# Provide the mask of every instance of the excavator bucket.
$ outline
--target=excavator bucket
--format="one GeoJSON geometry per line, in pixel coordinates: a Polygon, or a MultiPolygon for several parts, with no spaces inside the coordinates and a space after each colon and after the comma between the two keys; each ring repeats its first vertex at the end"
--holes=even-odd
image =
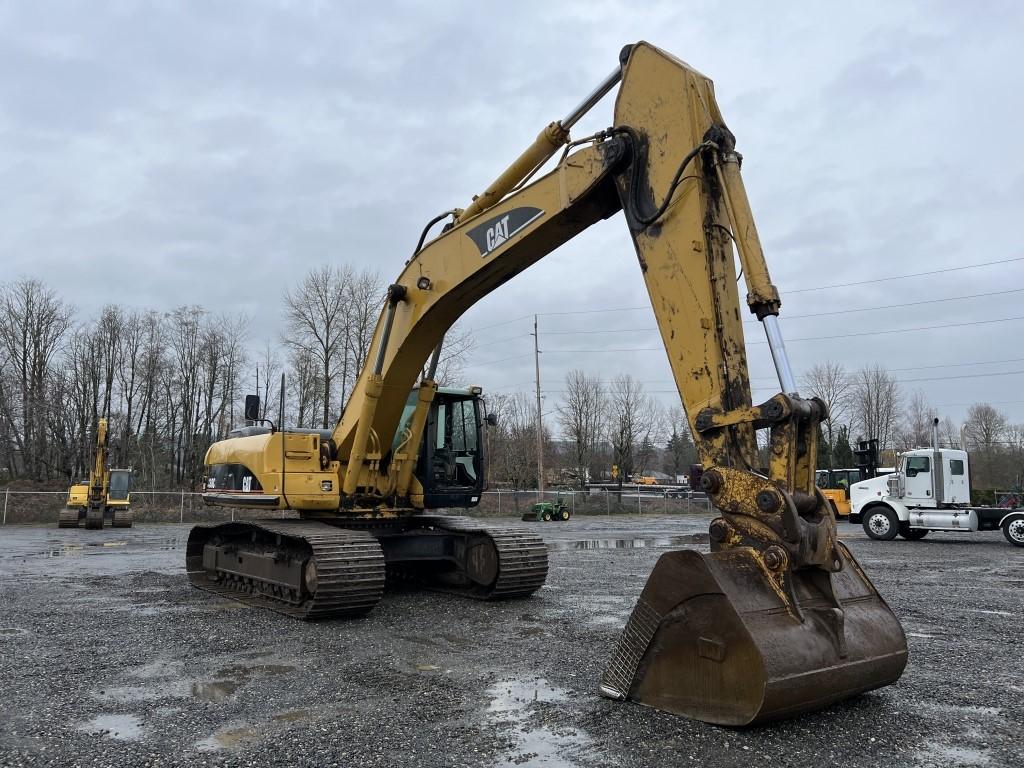
{"type": "Polygon", "coordinates": [[[902,627],[844,545],[837,543],[836,552],[843,562],[840,570],[831,574],[816,568],[787,572],[782,589],[752,548],[743,547],[705,554],[690,550],[665,553],[658,561],[631,616],[603,678],[600,692],[609,697],[632,701],[715,724],[742,726],[793,716],[897,681],[907,662],[907,643],[902,627]]]}

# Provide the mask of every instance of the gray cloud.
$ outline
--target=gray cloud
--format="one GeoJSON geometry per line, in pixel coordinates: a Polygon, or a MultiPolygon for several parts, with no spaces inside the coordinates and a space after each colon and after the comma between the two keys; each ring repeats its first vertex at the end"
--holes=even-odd
{"type": "MultiPolygon", "coordinates": [[[[396,275],[429,216],[470,200],[551,120],[561,116],[613,67],[621,44],[647,37],[713,77],[724,114],[740,141],[745,177],[775,280],[784,291],[784,329],[792,339],[860,328],[880,330],[1019,315],[1020,295],[905,309],[906,302],[1024,286],[1024,270],[1017,264],[788,296],[785,290],[1020,256],[1012,225],[1024,199],[1020,100],[1016,98],[1022,13],[1014,3],[871,4],[653,3],[608,2],[522,3],[502,8],[464,3],[415,4],[217,3],[10,4],[0,10],[0,181],[6,193],[0,216],[1,279],[38,275],[90,314],[110,300],[163,309],[186,303],[253,315],[253,348],[278,335],[280,288],[317,264],[344,260],[396,275]],[[788,315],[880,304],[892,309],[863,315],[786,320],[788,315]]],[[[647,294],[625,228],[614,219],[587,232],[472,309],[465,323],[479,328],[535,312],[642,306],[647,294]]],[[[620,331],[654,326],[649,309],[623,313],[544,317],[544,378],[555,396],[567,368],[578,366],[667,383],[670,378],[663,352],[561,354],[556,350],[658,346],[657,333],[620,331]],[[545,335],[545,330],[606,330],[606,335],[545,335]]],[[[897,367],[1000,359],[1015,344],[1020,322],[789,345],[798,369],[824,358],[841,359],[851,368],[878,361],[897,367]]],[[[485,362],[531,352],[526,322],[481,331],[473,381],[493,389],[532,380],[529,356],[488,366],[485,362]]],[[[1020,400],[1018,377],[919,383],[935,403],[1020,400]]],[[[612,106],[605,102],[578,127],[580,135],[608,124],[612,106]]],[[[751,364],[758,378],[772,375],[763,346],[751,344],[751,364]]],[[[1024,403],[1002,405],[1016,421],[1024,420],[1024,403]]],[[[943,408],[958,419],[966,407],[943,408]]]]}

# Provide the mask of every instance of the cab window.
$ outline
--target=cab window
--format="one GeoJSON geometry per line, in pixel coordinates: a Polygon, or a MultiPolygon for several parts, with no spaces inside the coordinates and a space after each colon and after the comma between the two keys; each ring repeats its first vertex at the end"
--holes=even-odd
{"type": "Polygon", "coordinates": [[[926,473],[930,471],[930,461],[928,457],[921,456],[907,457],[906,472],[906,477],[914,477],[920,473],[926,473]]]}
{"type": "Polygon", "coordinates": [[[950,460],[950,475],[964,475],[964,460],[950,460]]]}

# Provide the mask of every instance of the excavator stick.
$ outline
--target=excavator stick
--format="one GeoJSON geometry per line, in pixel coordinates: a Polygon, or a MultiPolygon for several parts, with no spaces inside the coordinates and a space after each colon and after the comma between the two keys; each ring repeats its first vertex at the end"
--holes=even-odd
{"type": "Polygon", "coordinates": [[[907,662],[906,642],[900,624],[843,545],[837,549],[845,563],[834,579],[834,594],[845,608],[838,612],[809,576],[796,571],[790,575],[801,617],[790,610],[773,585],[773,580],[754,549],[740,548],[705,555],[694,551],[671,551],[660,558],[643,591],[602,680],[601,693],[612,698],[627,699],[662,710],[721,725],[746,726],[820,709],[834,702],[897,681],[907,662]]]}
{"type": "Polygon", "coordinates": [[[630,168],[615,179],[667,354],[705,469],[700,485],[722,515],[710,524],[711,554],[683,551],[665,554],[654,569],[615,651],[600,688],[604,694],[723,725],[741,726],[795,715],[897,681],[907,662],[906,639],[897,619],[838,537],[830,506],[814,484],[819,424],[829,416],[824,401],[800,398],[778,324],[781,299],[770,278],[740,173],[742,158],[716,104],[711,81],[681,61],[643,42],[627,49],[615,121],[630,146],[630,168]],[[747,287],[746,306],[763,324],[782,392],[759,406],[752,403],[737,284],[741,276],[747,287]],[[769,430],[768,467],[762,468],[756,441],[758,430],[769,430]]]}

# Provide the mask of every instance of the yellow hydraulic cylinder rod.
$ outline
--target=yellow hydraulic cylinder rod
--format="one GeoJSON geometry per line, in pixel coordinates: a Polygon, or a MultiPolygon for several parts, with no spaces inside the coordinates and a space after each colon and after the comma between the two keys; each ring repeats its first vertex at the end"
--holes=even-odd
{"type": "Polygon", "coordinates": [[[459,217],[459,221],[464,221],[494,206],[530,172],[550,158],[556,151],[567,143],[570,132],[557,122],[552,122],[540,133],[534,143],[529,147],[482,193],[474,198],[472,202],[459,217]]]}
{"type": "Polygon", "coordinates": [[[747,302],[750,309],[762,322],[781,386],[784,392],[795,395],[797,390],[795,380],[778,323],[778,315],[781,303],[777,288],[772,284],[752,213],[740,172],[740,156],[731,149],[717,154],[716,171],[723,190],[724,201],[748,289],[747,302]]]}
{"type": "Polygon", "coordinates": [[[575,108],[562,120],[551,123],[540,133],[535,141],[482,193],[474,198],[472,202],[458,217],[457,221],[464,221],[494,206],[529,174],[549,159],[568,142],[570,130],[576,122],[621,80],[621,67],[618,67],[575,108]]]}
{"type": "Polygon", "coordinates": [[[763,252],[740,172],[740,156],[732,150],[719,155],[716,170],[724,192],[724,201],[738,251],[748,290],[747,302],[752,312],[762,321],[766,315],[777,315],[781,302],[777,289],[771,282],[763,252]]]}
{"type": "Polygon", "coordinates": [[[383,390],[383,378],[378,372],[368,376],[365,388],[363,401],[355,436],[349,456],[342,487],[344,495],[353,495],[357,489],[366,454],[370,431],[378,402],[383,390]]]}
{"type": "Polygon", "coordinates": [[[410,432],[405,447],[406,458],[399,469],[396,490],[397,496],[402,497],[407,495],[411,482],[413,470],[417,461],[419,448],[431,403],[437,390],[437,382],[430,380],[422,380],[419,386],[417,404],[413,414],[409,428],[410,432]]]}

